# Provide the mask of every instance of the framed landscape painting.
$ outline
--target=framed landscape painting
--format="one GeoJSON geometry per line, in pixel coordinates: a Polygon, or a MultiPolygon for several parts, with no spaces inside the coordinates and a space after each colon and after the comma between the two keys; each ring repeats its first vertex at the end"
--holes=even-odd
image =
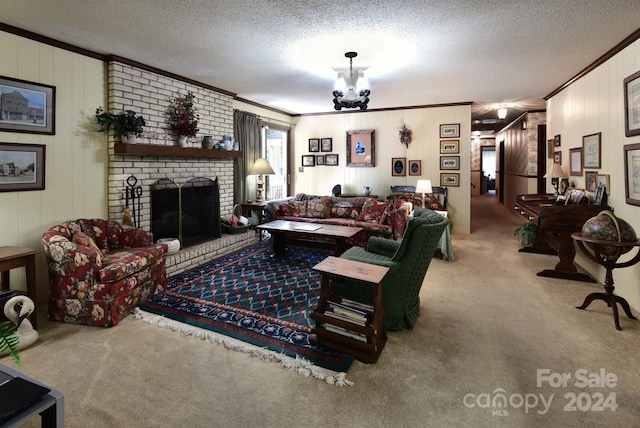
{"type": "Polygon", "coordinates": [[[624,99],[625,121],[625,135],[628,137],[638,135],[640,135],[640,70],[624,79],[624,99]]]}
{"type": "Polygon", "coordinates": [[[2,102],[2,114],[0,114],[0,131],[55,135],[55,87],[2,76],[0,76],[0,98],[2,102]]]}
{"type": "Polygon", "coordinates": [[[36,190],[45,190],[45,145],[9,143],[0,143],[0,172],[0,192],[36,190]]]}

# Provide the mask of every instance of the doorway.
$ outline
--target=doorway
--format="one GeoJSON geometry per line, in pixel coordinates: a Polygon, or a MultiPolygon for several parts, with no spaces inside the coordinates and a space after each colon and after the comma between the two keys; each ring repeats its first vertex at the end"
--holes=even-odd
{"type": "Polygon", "coordinates": [[[265,156],[275,173],[274,175],[265,175],[266,200],[280,199],[285,197],[290,194],[290,182],[288,152],[288,142],[290,139],[290,129],[276,124],[268,124],[263,127],[263,149],[265,156]]]}
{"type": "Polygon", "coordinates": [[[496,173],[496,150],[495,146],[481,146],[481,152],[480,167],[482,176],[481,177],[481,194],[487,194],[495,195],[496,185],[495,187],[496,173]]]}

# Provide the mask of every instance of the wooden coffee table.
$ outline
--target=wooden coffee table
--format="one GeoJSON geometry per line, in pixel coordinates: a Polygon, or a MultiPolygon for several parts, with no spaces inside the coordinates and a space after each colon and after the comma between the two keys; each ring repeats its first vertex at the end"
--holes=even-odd
{"type": "MultiPolygon", "coordinates": [[[[362,231],[361,227],[342,226],[303,222],[299,222],[282,220],[277,220],[256,226],[258,230],[263,230],[267,231],[272,235],[272,239],[274,255],[278,257],[285,254],[287,240],[287,236],[298,236],[302,238],[324,238],[334,242],[334,252],[337,257],[346,250],[347,245],[347,241],[358,233],[362,231]]],[[[313,240],[311,239],[307,242],[313,244],[313,240]]]]}

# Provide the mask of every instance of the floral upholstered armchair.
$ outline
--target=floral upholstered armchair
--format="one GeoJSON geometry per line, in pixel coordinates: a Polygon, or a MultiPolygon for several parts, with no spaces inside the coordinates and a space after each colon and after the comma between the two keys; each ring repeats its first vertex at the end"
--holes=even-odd
{"type": "Polygon", "coordinates": [[[53,320],[104,327],[114,326],[130,313],[134,307],[146,300],[148,296],[166,287],[165,254],[168,246],[154,243],[152,234],[141,229],[130,227],[111,220],[95,219],[80,219],[53,226],[43,234],[42,241],[45,257],[48,267],[50,291],[49,302],[49,317],[53,320]]]}

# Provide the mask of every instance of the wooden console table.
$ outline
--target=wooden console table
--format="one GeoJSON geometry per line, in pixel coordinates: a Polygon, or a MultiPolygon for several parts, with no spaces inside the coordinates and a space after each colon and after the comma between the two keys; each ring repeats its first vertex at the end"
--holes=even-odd
{"type": "Polygon", "coordinates": [[[387,336],[384,321],[385,312],[382,302],[382,281],[389,269],[385,267],[331,256],[314,266],[313,270],[320,272],[322,277],[320,297],[317,310],[310,313],[310,317],[316,320],[316,327],[312,329],[315,339],[318,343],[338,350],[354,356],[361,361],[367,363],[375,363],[379,356],[387,340],[387,336]],[[330,287],[330,282],[333,278],[354,280],[375,287],[373,313],[367,325],[363,326],[327,316],[325,312],[329,302],[342,302],[342,297],[331,294],[330,287]],[[337,333],[333,333],[324,328],[322,324],[330,324],[366,336],[366,343],[337,333]]]}
{"type": "MultiPolygon", "coordinates": [[[[25,267],[26,271],[27,295],[37,305],[37,297],[35,275],[35,257],[36,251],[30,248],[13,246],[4,246],[0,248],[0,272],[2,272],[2,289],[10,290],[10,270],[16,268],[25,267]]],[[[34,328],[37,329],[37,315],[35,310],[30,316],[30,320],[34,328]]]]}
{"type": "Polygon", "coordinates": [[[631,312],[628,302],[623,298],[614,294],[614,283],[612,273],[614,268],[619,268],[632,266],[640,261],[640,249],[633,258],[626,262],[621,263],[617,263],[618,258],[623,254],[636,247],[640,246],[640,240],[632,242],[603,241],[584,237],[581,233],[572,233],[572,237],[587,257],[606,268],[606,274],[604,287],[605,293],[598,292],[589,294],[585,299],[582,305],[576,308],[585,310],[593,300],[604,300],[612,309],[615,326],[617,330],[622,330],[620,326],[617,306],[618,302],[629,319],[638,319],[631,312]],[[585,243],[589,244],[593,251],[588,250],[585,243]]]}

